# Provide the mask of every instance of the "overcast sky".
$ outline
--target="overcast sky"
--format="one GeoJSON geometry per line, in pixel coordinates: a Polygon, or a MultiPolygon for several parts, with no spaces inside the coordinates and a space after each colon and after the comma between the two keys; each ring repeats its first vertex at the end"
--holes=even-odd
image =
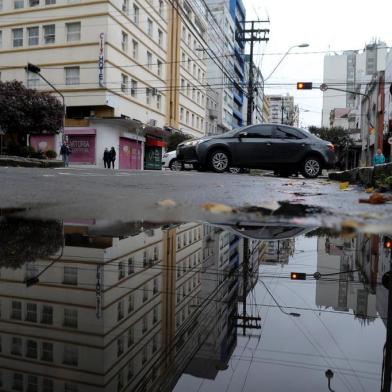
{"type": "Polygon", "coordinates": [[[290,46],[308,42],[309,48],[294,48],[290,53],[303,53],[288,55],[273,75],[267,82],[266,94],[292,94],[300,108],[300,123],[305,126],[321,124],[322,94],[319,90],[305,91],[297,91],[295,86],[272,86],[273,83],[295,83],[299,81],[310,81],[321,84],[323,76],[323,62],[324,54],[312,54],[308,52],[330,51],[339,52],[351,49],[363,49],[365,44],[371,42],[376,38],[386,42],[389,47],[392,43],[392,0],[375,0],[371,1],[359,0],[243,0],[247,11],[247,20],[270,18],[270,41],[266,44],[258,44],[255,59],[265,77],[269,74],[290,46]]]}

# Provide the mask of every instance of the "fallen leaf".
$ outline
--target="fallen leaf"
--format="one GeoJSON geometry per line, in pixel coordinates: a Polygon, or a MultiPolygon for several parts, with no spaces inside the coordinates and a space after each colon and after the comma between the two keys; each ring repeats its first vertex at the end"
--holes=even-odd
{"type": "Polygon", "coordinates": [[[349,186],[349,182],[341,182],[339,186],[340,190],[347,190],[349,186]]]}
{"type": "Polygon", "coordinates": [[[233,208],[227,205],[218,203],[206,203],[202,205],[202,207],[203,209],[213,213],[231,213],[235,211],[233,208]]]}
{"type": "Polygon", "coordinates": [[[355,220],[351,219],[346,219],[348,220],[344,220],[341,224],[342,229],[357,229],[362,226],[363,226],[363,224],[355,220]]]}
{"type": "Polygon", "coordinates": [[[365,192],[368,193],[373,193],[374,191],[374,187],[369,187],[365,189],[365,192]]]}
{"type": "Polygon", "coordinates": [[[371,194],[368,199],[359,199],[359,203],[378,204],[383,204],[389,201],[392,201],[392,196],[386,196],[382,194],[375,192],[371,194]]]}
{"type": "Polygon", "coordinates": [[[172,207],[176,206],[177,203],[174,200],[170,199],[164,199],[166,200],[162,200],[157,203],[159,206],[164,207],[172,207]]]}

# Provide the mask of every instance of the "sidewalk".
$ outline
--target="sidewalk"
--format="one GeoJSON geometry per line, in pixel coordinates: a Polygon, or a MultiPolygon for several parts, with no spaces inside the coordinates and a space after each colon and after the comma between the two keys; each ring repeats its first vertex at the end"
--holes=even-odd
{"type": "Polygon", "coordinates": [[[43,160],[44,159],[27,158],[15,156],[0,156],[0,166],[15,167],[28,167],[49,168],[53,168],[64,167],[64,164],[62,160],[49,159],[43,160]]]}

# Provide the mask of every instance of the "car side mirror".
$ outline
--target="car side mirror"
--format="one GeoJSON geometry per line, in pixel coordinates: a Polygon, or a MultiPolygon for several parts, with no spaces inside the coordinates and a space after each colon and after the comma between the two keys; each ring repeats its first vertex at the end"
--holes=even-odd
{"type": "Polygon", "coordinates": [[[248,136],[248,132],[240,132],[238,136],[239,138],[240,139],[244,137],[247,137],[248,136]]]}

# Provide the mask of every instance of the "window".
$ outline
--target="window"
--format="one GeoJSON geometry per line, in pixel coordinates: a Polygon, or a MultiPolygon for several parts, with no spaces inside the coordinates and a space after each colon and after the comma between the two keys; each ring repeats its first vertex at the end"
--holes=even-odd
{"type": "Polygon", "coordinates": [[[186,124],[190,123],[189,122],[189,111],[186,111],[186,124]]]}
{"type": "Polygon", "coordinates": [[[139,24],[139,11],[140,11],[138,6],[135,3],[133,6],[133,21],[135,24],[139,24]]]}
{"type": "Polygon", "coordinates": [[[18,28],[16,29],[12,29],[12,35],[13,47],[22,47],[23,45],[23,30],[22,28],[18,28]]]}
{"type": "Polygon", "coordinates": [[[117,309],[117,321],[120,321],[124,316],[124,304],[123,300],[121,300],[118,302],[117,309]]]}
{"type": "Polygon", "coordinates": [[[39,44],[39,27],[37,26],[33,27],[31,27],[27,28],[28,41],[28,45],[30,46],[34,46],[39,44]]]}
{"type": "Polygon", "coordinates": [[[0,29],[0,48],[2,48],[2,32],[0,29]]]}
{"type": "Polygon", "coordinates": [[[80,83],[80,68],[78,67],[65,67],[65,73],[66,85],[76,85],[80,83]]]}
{"type": "Polygon", "coordinates": [[[45,378],[42,381],[42,392],[53,392],[54,389],[53,380],[45,378]]]}
{"type": "Polygon", "coordinates": [[[119,392],[123,389],[124,385],[124,377],[122,371],[120,371],[117,376],[117,391],[119,392]]]}
{"type": "MultiPolygon", "coordinates": [[[[131,80],[131,96],[133,97],[137,97],[137,89],[138,84],[136,80],[131,80]]],[[[134,262],[132,258],[128,259],[128,274],[134,273],[134,262]],[[131,264],[130,262],[131,260],[131,264]]]]}
{"type": "Polygon", "coordinates": [[[18,391],[23,391],[23,374],[18,373],[14,373],[13,378],[12,389],[18,391]]]}
{"type": "MultiPolygon", "coordinates": [[[[28,71],[27,74],[27,87],[31,89],[35,89],[38,87],[39,83],[40,80],[39,75],[36,74],[28,71]]],[[[26,275],[27,275],[27,271],[26,270],[26,275]]],[[[28,278],[27,276],[25,277],[28,278]]]]}
{"type": "Polygon", "coordinates": [[[189,48],[191,47],[191,34],[189,31],[187,39],[187,43],[189,48]]]}
{"type": "Polygon", "coordinates": [[[37,358],[37,342],[32,340],[28,339],[26,343],[26,357],[31,358],[37,358]]]}
{"type": "Polygon", "coordinates": [[[129,382],[133,377],[134,375],[134,366],[132,361],[129,361],[128,364],[127,378],[129,382]]]}
{"type": "MultiPolygon", "coordinates": [[[[151,103],[151,90],[150,88],[146,88],[146,101],[147,105],[150,105],[151,103]]],[[[146,267],[147,265],[147,256],[143,261],[143,266],[146,267]]],[[[146,252],[145,253],[146,255],[146,252]]]]}
{"type": "Polygon", "coordinates": [[[48,342],[43,342],[41,348],[41,360],[51,362],[53,361],[53,344],[48,342]]]}
{"type": "MultiPolygon", "coordinates": [[[[118,267],[118,278],[119,280],[124,278],[125,276],[125,266],[123,262],[119,262],[118,267]]],[[[127,92],[128,88],[128,76],[122,74],[122,81],[121,88],[123,92],[127,92]],[[123,91],[123,87],[124,85],[124,89],[123,91]]]]}
{"type": "Polygon", "coordinates": [[[55,25],[44,25],[43,28],[44,44],[50,44],[55,43],[55,25]]]}
{"type": "Polygon", "coordinates": [[[128,314],[131,313],[134,309],[134,295],[132,292],[130,295],[129,293],[128,300],[128,314]]]}
{"type": "Polygon", "coordinates": [[[147,346],[144,346],[142,350],[142,364],[145,364],[147,361],[147,357],[148,355],[147,350],[147,346]]]}
{"type": "Polygon", "coordinates": [[[283,126],[278,126],[276,130],[276,138],[283,139],[303,139],[304,137],[304,135],[295,129],[283,126]]]}
{"type": "Polygon", "coordinates": [[[196,77],[196,66],[197,65],[193,64],[193,76],[196,77]]]}
{"type": "Polygon", "coordinates": [[[124,340],[122,335],[121,337],[117,339],[117,355],[118,357],[123,354],[124,350],[124,340]]]}
{"type": "Polygon", "coordinates": [[[180,121],[183,121],[184,117],[183,119],[184,115],[184,110],[181,106],[180,111],[180,121]]]}
{"type": "Polygon", "coordinates": [[[159,15],[163,17],[164,9],[164,5],[163,0],[159,0],[159,15]]]}
{"type": "Polygon", "coordinates": [[[39,4],[39,0],[29,0],[29,6],[31,7],[38,6],[39,4]]]}
{"type": "Polygon", "coordinates": [[[47,305],[43,305],[42,307],[41,314],[41,323],[51,325],[53,322],[53,309],[52,307],[47,305]]]}
{"type": "Polygon", "coordinates": [[[143,288],[143,302],[147,301],[148,299],[148,284],[145,284],[143,288]]]}
{"type": "Polygon", "coordinates": [[[37,322],[37,305],[32,303],[27,303],[26,306],[26,312],[25,321],[33,322],[37,322]]]}
{"type": "Polygon", "coordinates": [[[148,18],[147,21],[147,31],[148,35],[152,37],[153,35],[153,24],[152,20],[148,18]]]}
{"type": "Polygon", "coordinates": [[[67,42],[71,42],[80,41],[81,37],[81,22],[76,22],[72,23],[66,23],[66,32],[67,42]]]}
{"type": "MultiPolygon", "coordinates": [[[[146,267],[147,265],[147,251],[144,251],[143,254],[143,267],[146,267]]],[[[148,88],[145,90],[149,90],[148,88]]],[[[145,92],[147,93],[150,91],[146,92],[148,91],[145,92]]]]}
{"type": "Polygon", "coordinates": [[[182,77],[181,81],[181,85],[180,83],[181,89],[182,91],[185,87],[185,81],[182,77]]]}
{"type": "Polygon", "coordinates": [[[142,320],[142,333],[145,334],[143,333],[147,332],[148,328],[148,320],[147,315],[145,315],[142,320]]]}
{"type": "Polygon", "coordinates": [[[129,347],[134,344],[134,329],[132,325],[128,330],[128,342],[127,340],[128,347],[129,347]]]}
{"type": "Polygon", "coordinates": [[[138,42],[134,40],[132,40],[132,55],[133,59],[135,59],[136,60],[138,56],[138,42]]]}
{"type": "Polygon", "coordinates": [[[153,285],[153,293],[154,295],[158,293],[158,289],[159,285],[158,278],[154,278],[153,285]]]}
{"type": "Polygon", "coordinates": [[[56,0],[45,0],[45,5],[51,5],[56,4],[56,0]]]}
{"type": "Polygon", "coordinates": [[[163,64],[161,60],[157,59],[157,73],[159,77],[162,77],[162,66],[163,64]]]}
{"type": "Polygon", "coordinates": [[[161,108],[161,96],[162,95],[158,94],[156,96],[156,107],[159,111],[161,108]]]}
{"type": "Polygon", "coordinates": [[[128,14],[129,12],[129,0],[123,0],[122,7],[122,11],[128,14]]]}
{"type": "Polygon", "coordinates": [[[194,124],[194,114],[192,114],[192,118],[191,125],[193,128],[194,124]]]}
{"type": "Polygon", "coordinates": [[[159,28],[158,30],[158,44],[161,46],[163,46],[163,33],[159,28]]]}
{"type": "Polygon", "coordinates": [[[190,84],[191,83],[187,82],[187,88],[186,93],[189,97],[190,91],[190,84]]]}
{"type": "Polygon", "coordinates": [[[153,324],[155,324],[158,320],[158,306],[155,306],[153,309],[153,324]]]}
{"type": "Polygon", "coordinates": [[[63,364],[73,366],[78,366],[78,351],[77,347],[65,345],[64,348],[63,360],[63,364]]]}
{"type": "Polygon", "coordinates": [[[122,32],[122,38],[121,45],[122,49],[124,52],[128,52],[128,36],[123,30],[122,32]]]}
{"type": "Polygon", "coordinates": [[[148,51],[147,52],[147,68],[150,69],[151,69],[152,65],[152,53],[148,51]]]}
{"type": "Polygon", "coordinates": [[[67,327],[76,328],[78,327],[78,313],[76,309],[64,309],[64,317],[63,326],[67,327]]]}
{"type": "Polygon", "coordinates": [[[21,356],[22,354],[22,339],[17,337],[13,337],[12,339],[11,346],[11,354],[21,356]]]}
{"type": "Polygon", "coordinates": [[[155,352],[157,350],[158,344],[158,335],[154,335],[153,339],[152,340],[152,352],[155,352]]]}
{"type": "MultiPolygon", "coordinates": [[[[128,275],[133,274],[134,272],[134,261],[132,257],[129,257],[128,260],[128,275]]],[[[134,96],[135,96],[132,92],[132,91],[135,87],[135,85],[133,84],[138,83],[134,80],[131,80],[131,95],[134,96]]]]}
{"type": "Polygon", "coordinates": [[[76,384],[68,383],[70,382],[65,382],[64,387],[64,392],[78,392],[78,386],[76,384]]]}
{"type": "Polygon", "coordinates": [[[21,320],[22,318],[22,303],[18,301],[12,301],[11,315],[10,318],[16,320],[21,320]]]}
{"type": "Polygon", "coordinates": [[[77,267],[74,267],[64,266],[63,284],[72,285],[77,285],[78,283],[78,271],[77,267]]]}
{"type": "Polygon", "coordinates": [[[14,9],[19,9],[24,8],[24,0],[14,0],[14,9]]]}
{"type": "Polygon", "coordinates": [[[245,133],[245,137],[250,138],[271,138],[272,136],[272,132],[273,126],[267,125],[257,125],[247,128],[243,129],[242,133],[243,132],[245,133]]]}

